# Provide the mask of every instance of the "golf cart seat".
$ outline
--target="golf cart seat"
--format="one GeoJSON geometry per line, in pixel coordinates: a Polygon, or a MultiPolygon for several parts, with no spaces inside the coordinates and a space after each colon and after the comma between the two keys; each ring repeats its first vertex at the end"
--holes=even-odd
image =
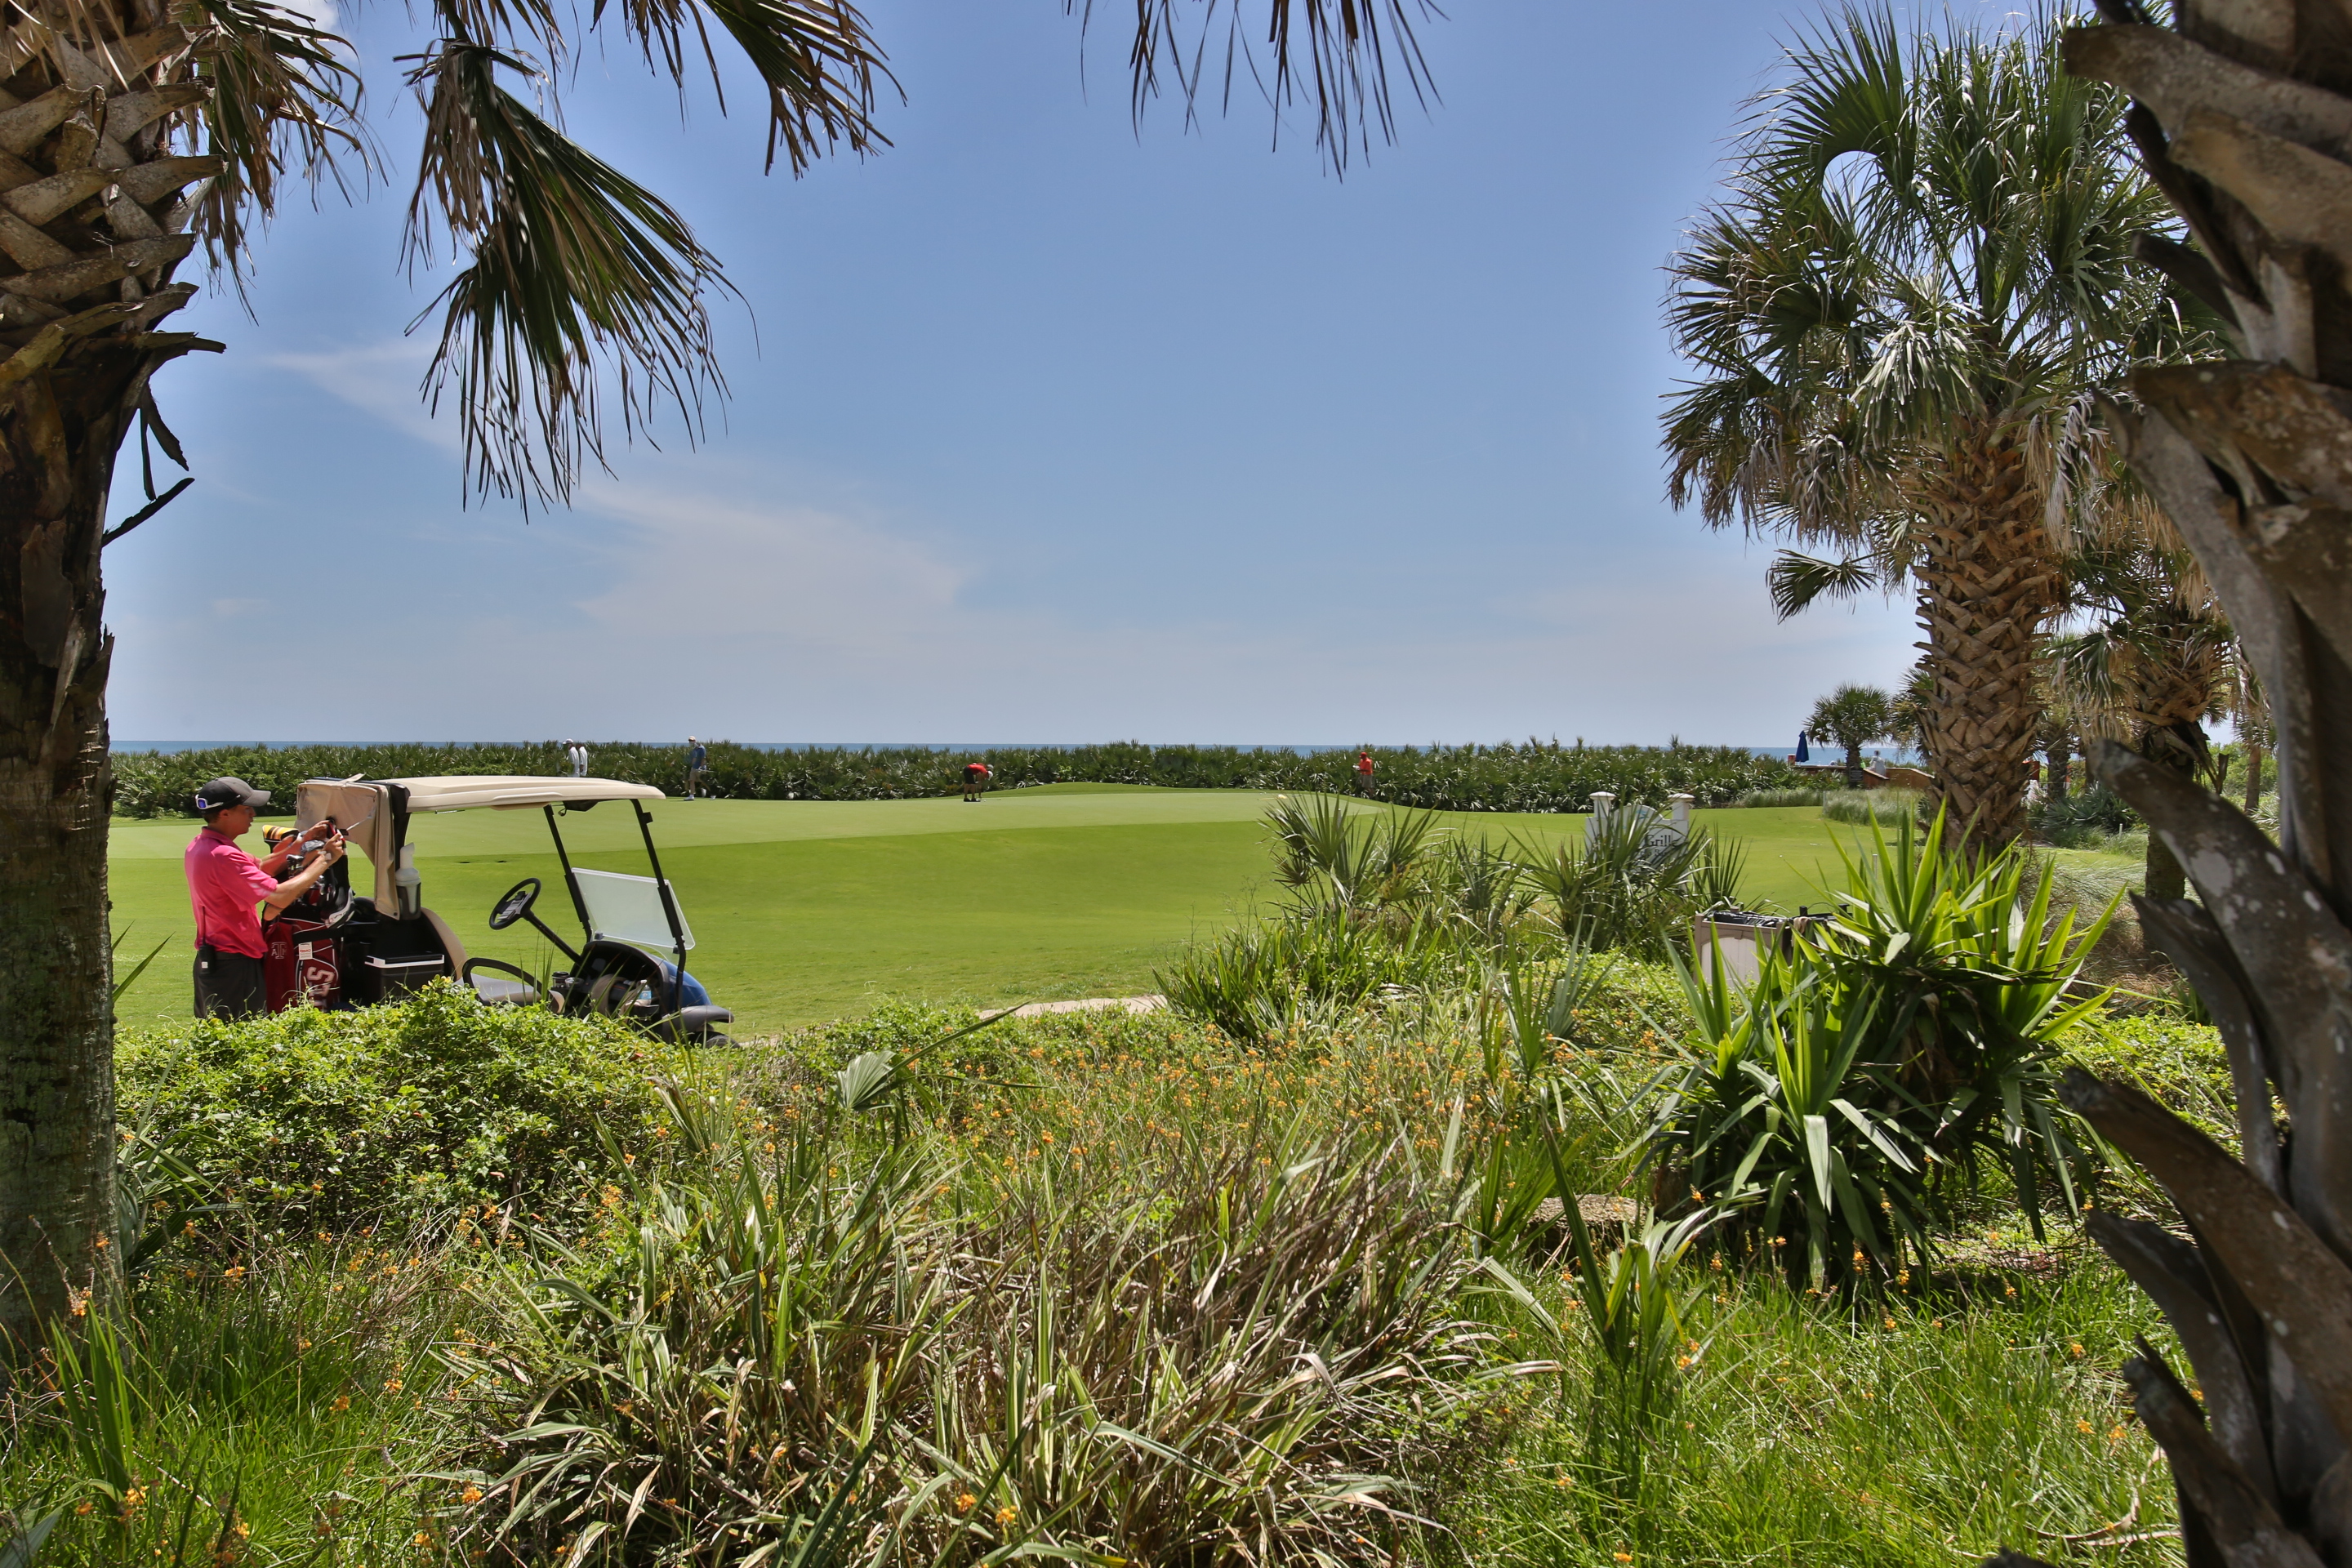
{"type": "MultiPolygon", "coordinates": [[[[673,1016],[668,1006],[676,974],[671,964],[629,943],[600,938],[588,942],[566,986],[565,1010],[622,1017],[644,1025],[668,1027],[673,1016]]],[[[677,1027],[688,1036],[706,1037],[719,1025],[733,1021],[730,1010],[702,1002],[684,1005],[674,1016],[677,1027]]]]}
{"type": "Polygon", "coordinates": [[[474,992],[478,1001],[489,1005],[520,1005],[538,1002],[540,994],[535,979],[519,967],[498,960],[478,957],[468,959],[464,967],[463,980],[474,992]],[[513,979],[486,973],[489,970],[502,970],[513,979]]]}

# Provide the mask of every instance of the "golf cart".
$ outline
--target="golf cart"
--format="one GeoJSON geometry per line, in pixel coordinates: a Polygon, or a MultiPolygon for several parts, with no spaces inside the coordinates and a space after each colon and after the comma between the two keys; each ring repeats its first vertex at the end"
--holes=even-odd
{"type": "Polygon", "coordinates": [[[306,894],[265,925],[267,1000],[272,1012],[296,1005],[343,1008],[394,999],[440,977],[457,980],[488,1005],[541,1002],[538,977],[500,960],[469,956],[444,918],[424,905],[408,826],[417,815],[470,809],[542,810],[583,936],[577,947],[555,932],[534,911],[542,881],[528,877],[499,898],[488,922],[495,931],[526,921],[551,942],[571,966],[548,981],[546,1003],[562,1012],[616,1016],[661,1032],[723,1043],[718,1026],[732,1020],[684,970],[685,953],[696,944],[654,848],[646,801],[665,798],[652,786],[592,777],[456,776],[387,780],[310,780],[297,787],[298,827],[331,821],[373,869],[373,898],[353,893],[348,859],[332,866],[306,894]],[[572,866],[558,816],[618,801],[634,811],[653,876],[629,876],[572,866]]]}

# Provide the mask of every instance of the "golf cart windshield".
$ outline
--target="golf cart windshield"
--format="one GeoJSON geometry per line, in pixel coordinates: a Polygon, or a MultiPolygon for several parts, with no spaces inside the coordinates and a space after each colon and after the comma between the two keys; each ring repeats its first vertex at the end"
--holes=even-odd
{"type": "MultiPolygon", "coordinates": [[[[648,947],[674,950],[682,944],[673,934],[664,902],[664,884],[651,878],[576,868],[572,873],[585,910],[592,936],[648,947]]],[[[692,949],[696,942],[680,910],[677,920],[684,948],[692,949]]]]}

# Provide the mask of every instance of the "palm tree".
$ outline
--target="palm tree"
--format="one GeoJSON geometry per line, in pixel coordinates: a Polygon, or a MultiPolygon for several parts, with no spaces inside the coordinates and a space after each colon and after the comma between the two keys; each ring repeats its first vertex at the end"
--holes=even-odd
{"type": "Polygon", "coordinates": [[[1707,211],[1671,265],[1670,328],[1699,378],[1673,398],[1664,421],[1674,503],[1699,505],[1706,521],[1838,547],[1839,558],[1790,557],[1774,574],[1775,596],[1784,615],[1822,595],[1915,582],[1934,688],[1923,735],[1942,803],[1990,844],[2021,832],[2026,763],[2033,741],[2032,676],[2041,630],[2063,602],[2063,571],[2043,523],[2050,452],[2064,440],[2074,399],[2183,336],[2160,273],[2134,260],[2135,244],[2168,226],[2162,197],[2128,163],[2120,99],[2059,69],[2054,18],[2037,11],[2013,30],[1991,35],[1958,24],[1906,37],[1885,8],[1849,9],[1790,48],[1783,80],[1755,99],[1723,200],[1707,211]]]}
{"type": "Polygon", "coordinates": [[[2233,656],[2230,681],[2225,694],[2227,709],[2234,723],[2244,753],[2246,767],[2242,784],[2244,811],[2251,816],[2259,809],[2262,798],[2263,761],[2266,750],[2274,743],[2271,716],[2257,677],[2241,644],[2233,656]]]}
{"type": "Polygon", "coordinates": [[[2151,1346],[2122,1367],[2139,1416],[2167,1452],[2180,1500],[2184,1554],[2189,1564],[2342,1564],[2352,1547],[2352,554],[2342,548],[2352,489],[2352,41],[2340,7],[2177,0],[2162,26],[2135,0],[2100,0],[2109,25],[2073,30],[2063,45],[2068,69],[2129,91],[2131,136],[2196,243],[2151,242],[2149,254],[2223,315],[2232,357],[2218,363],[2138,370],[2107,422],[2132,469],[2191,549],[2240,640],[2274,726],[2280,831],[2276,845],[2235,805],[2117,743],[2095,743],[2094,764],[2177,855],[2200,900],[2141,900],[2143,925],[2190,979],[2221,1030],[2235,1086],[2241,1149],[2233,1155],[2130,1088],[2070,1074],[2067,1099],[2169,1194],[2187,1232],[2098,1212],[2089,1226],[2177,1329],[2201,1400],[2151,1346]]]}
{"type": "MultiPolygon", "coordinates": [[[[2088,624],[2051,637],[2047,657],[2055,683],[2091,736],[2119,742],[2186,779],[2220,784],[2202,721],[2213,715],[2225,692],[2234,639],[2193,559],[2167,527],[2144,526],[2086,543],[2068,559],[2069,610],[2088,624]]],[[[2179,899],[2187,891],[2183,869],[2159,836],[2149,835],[2143,883],[2153,898],[2179,899]]]]}
{"type": "Polygon", "coordinates": [[[2079,723],[2063,694],[2045,681],[2039,687],[2034,745],[2044,760],[2045,798],[2053,802],[2065,800],[2069,792],[2069,777],[2079,723]]]}
{"type": "MultiPolygon", "coordinates": [[[[111,794],[104,693],[112,641],[102,622],[101,549],[185,488],[157,494],[143,460],[149,439],[180,461],[153,385],[157,372],[179,355],[224,348],[170,325],[196,288],[175,274],[201,247],[203,267],[236,279],[257,228],[288,191],[379,165],[356,112],[361,83],[345,44],[273,0],[17,0],[0,36],[0,1337],[64,1306],[71,1279],[97,1279],[115,1215],[106,832],[111,794]],[[102,514],[119,448],[137,426],[150,505],[110,531],[102,514]]],[[[437,300],[441,331],[427,395],[454,404],[472,487],[534,505],[563,501],[583,463],[602,460],[610,414],[626,434],[667,406],[693,426],[704,400],[722,391],[706,301],[726,279],[678,212],[561,132],[551,105],[573,47],[562,9],[540,0],[431,0],[404,79],[423,106],[422,145],[407,216],[410,260],[452,252],[464,263],[437,300]]],[[[1329,164],[1391,130],[1391,73],[1418,96],[1427,83],[1412,29],[1425,0],[1274,0],[1196,12],[1180,0],[1138,0],[1130,57],[1136,114],[1167,84],[1189,103],[1207,81],[1204,58],[1260,83],[1278,112],[1304,99],[1329,164]]],[[[610,18],[656,76],[679,84],[730,44],[761,84],[770,167],[885,145],[873,116],[887,67],[852,0],[637,0],[588,12],[590,30],[610,18]]]]}
{"type": "Polygon", "coordinates": [[[1848,788],[1862,789],[1864,779],[1862,747],[1889,735],[1896,721],[1893,699],[1884,689],[1846,683],[1816,702],[1807,725],[1808,730],[1842,746],[1846,750],[1845,776],[1848,788]]]}

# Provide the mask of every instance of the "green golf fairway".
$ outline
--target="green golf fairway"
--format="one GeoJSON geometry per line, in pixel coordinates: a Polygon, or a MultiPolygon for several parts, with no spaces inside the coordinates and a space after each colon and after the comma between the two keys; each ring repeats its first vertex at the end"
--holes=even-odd
{"type": "MultiPolygon", "coordinates": [[[[688,967],[752,1032],[860,1013],[885,997],[990,1004],[1150,992],[1154,970],[1188,939],[1229,926],[1275,892],[1261,817],[1270,795],[1074,784],[993,795],[969,809],[957,798],[877,802],[667,802],[655,806],[655,839],[698,942],[688,967]]],[[[413,818],[425,902],[443,915],[470,952],[538,969],[547,944],[525,924],[491,933],[485,919],[501,891],[528,876],[546,884],[535,912],[570,942],[578,930],[540,812],[480,810],[413,818]]],[[[126,965],[165,941],[163,954],[124,997],[120,1016],[128,1025],[188,1017],[193,923],[179,861],[197,826],[191,820],[116,821],[110,843],[111,900],[126,965]]],[[[1829,825],[1813,807],[1700,811],[1700,822],[1747,847],[1746,897],[1787,908],[1823,901],[1819,885],[1839,864],[1829,825]]],[[[575,864],[642,875],[646,868],[635,826],[623,805],[562,818],[575,864]]],[[[1450,829],[1499,840],[1549,842],[1584,832],[1589,817],[1554,815],[1461,814],[1445,817],[1450,829]]],[[[372,892],[372,874],[355,864],[354,888],[372,892]]]]}

